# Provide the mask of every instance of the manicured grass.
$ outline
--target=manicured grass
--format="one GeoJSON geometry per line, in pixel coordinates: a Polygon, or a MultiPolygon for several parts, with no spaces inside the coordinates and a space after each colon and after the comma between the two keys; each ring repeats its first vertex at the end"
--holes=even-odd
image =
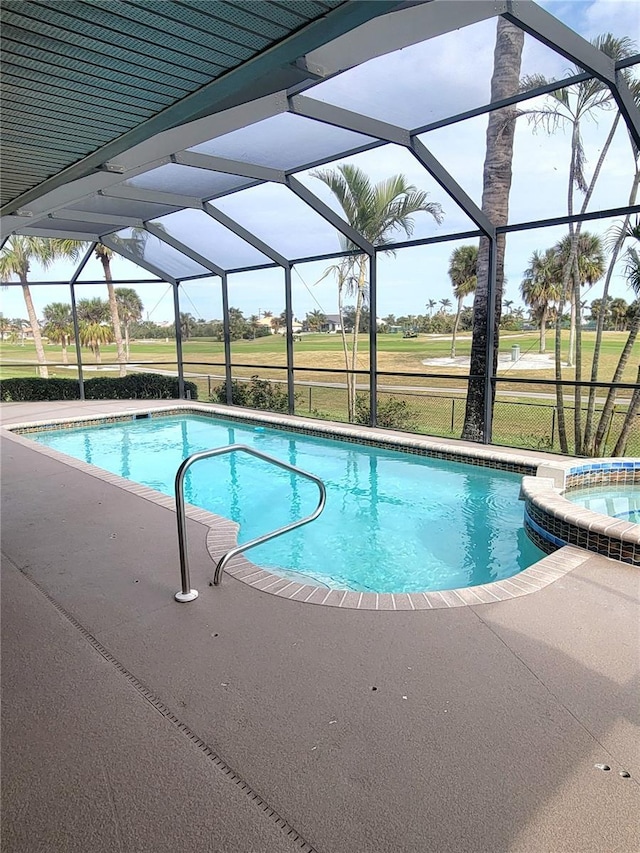
{"type": "MultiPolygon", "coordinates": [[[[404,339],[399,335],[378,335],[378,369],[389,374],[407,373],[412,375],[381,376],[378,383],[381,395],[392,393],[396,399],[406,399],[416,414],[416,430],[427,434],[460,438],[464,414],[467,366],[424,366],[422,360],[449,357],[451,342],[448,336],[420,336],[414,339],[404,339]]],[[[554,379],[553,367],[539,370],[499,372],[498,394],[494,418],[494,442],[511,446],[549,449],[554,402],[552,386],[518,384],[517,379],[554,379]],[[514,398],[504,395],[510,391],[518,391],[523,397],[514,398]]],[[[346,378],[336,371],[345,367],[340,335],[310,334],[293,344],[298,413],[345,422],[347,412],[346,391],[342,386],[346,378]],[[317,383],[310,387],[303,383],[317,383]]],[[[258,373],[262,379],[286,381],[286,342],[281,335],[232,342],[233,377],[238,380],[258,373]]],[[[200,399],[208,399],[210,390],[220,384],[224,375],[224,348],[221,342],[208,339],[191,339],[183,343],[185,373],[198,384],[200,399]]],[[[161,370],[176,371],[175,341],[132,341],[130,362],[161,370]]],[[[28,342],[25,346],[3,342],[0,363],[0,377],[37,375],[35,349],[28,342]]],[[[611,379],[627,334],[608,331],[603,338],[600,362],[600,382],[611,379]]],[[[85,376],[115,375],[116,345],[102,347],[102,365],[96,365],[92,352],[83,349],[85,376]]],[[[512,344],[519,344],[522,355],[538,353],[538,332],[520,333],[502,332],[499,352],[510,355],[512,344]]],[[[47,345],[46,350],[50,376],[75,378],[75,349],[68,349],[70,368],[61,367],[61,352],[59,346],[47,345]]],[[[593,332],[583,332],[583,380],[589,380],[595,336],[593,332]]],[[[611,433],[613,443],[621,425],[630,391],[621,392],[611,433]]],[[[640,356],[639,342],[635,347],[623,377],[624,382],[634,383],[640,356]]],[[[368,335],[359,338],[359,369],[368,369],[368,335]]],[[[469,356],[471,337],[466,335],[458,338],[456,349],[458,356],[469,356]]],[[[628,454],[640,454],[640,435],[634,435],[629,443],[628,454]]],[[[363,393],[368,393],[368,377],[363,375],[357,379],[363,393]]],[[[547,335],[547,353],[553,354],[554,336],[551,331],[547,335]]],[[[564,368],[563,379],[574,380],[575,370],[564,368]]],[[[567,420],[572,430],[573,411],[567,408],[567,420]]],[[[568,349],[568,333],[563,334],[563,353],[568,349]]],[[[571,392],[567,389],[567,407],[571,405],[571,392]]],[[[583,391],[583,407],[587,396],[583,391]]]]}

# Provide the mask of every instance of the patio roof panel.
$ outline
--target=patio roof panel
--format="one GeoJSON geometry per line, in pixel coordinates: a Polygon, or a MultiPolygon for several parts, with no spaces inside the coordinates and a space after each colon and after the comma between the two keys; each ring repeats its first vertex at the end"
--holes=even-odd
{"type": "Polygon", "coordinates": [[[282,185],[274,184],[263,184],[217,200],[214,206],[232,218],[289,260],[304,257],[315,253],[339,251],[341,247],[339,232],[330,225],[292,192],[282,185]]]}
{"type": "Polygon", "coordinates": [[[112,235],[105,243],[116,251],[129,256],[133,260],[137,260],[144,267],[151,270],[163,272],[173,279],[194,275],[210,275],[211,271],[197,263],[164,242],[157,237],[139,229],[126,228],[112,235]]]}
{"type": "Polygon", "coordinates": [[[115,216],[128,216],[145,221],[170,213],[178,208],[167,205],[157,204],[129,199],[120,199],[99,194],[95,194],[73,203],[68,209],[115,216]]]}
{"type": "Polygon", "coordinates": [[[321,124],[313,120],[282,112],[188,149],[193,152],[228,158],[287,171],[291,171],[304,167],[311,162],[333,158],[376,141],[373,137],[321,124]]]}
{"type": "Polygon", "coordinates": [[[223,193],[245,187],[253,183],[250,179],[237,176],[178,164],[170,163],[123,181],[122,186],[130,186],[170,193],[172,192],[200,197],[204,199],[223,193]]]}
{"type": "Polygon", "coordinates": [[[203,211],[190,209],[180,211],[160,218],[156,221],[168,234],[224,269],[232,269],[269,263],[270,259],[203,211]]]}

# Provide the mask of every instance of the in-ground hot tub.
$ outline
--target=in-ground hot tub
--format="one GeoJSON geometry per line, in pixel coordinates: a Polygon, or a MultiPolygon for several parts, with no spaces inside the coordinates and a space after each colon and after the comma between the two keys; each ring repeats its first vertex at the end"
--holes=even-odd
{"type": "Polygon", "coordinates": [[[610,488],[612,496],[622,488],[640,487],[640,458],[615,458],[607,460],[597,459],[576,460],[540,466],[535,477],[527,476],[523,478],[521,495],[525,502],[525,529],[530,538],[547,554],[567,544],[572,544],[633,565],[640,565],[640,525],[632,519],[636,516],[630,511],[626,517],[605,514],[572,502],[568,497],[593,487],[610,488]]]}

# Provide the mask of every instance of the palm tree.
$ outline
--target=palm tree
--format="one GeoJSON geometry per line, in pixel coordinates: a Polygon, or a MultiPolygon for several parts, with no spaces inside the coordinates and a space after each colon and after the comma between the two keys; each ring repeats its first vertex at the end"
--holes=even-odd
{"type": "Polygon", "coordinates": [[[126,360],[128,363],[130,356],[130,345],[129,334],[131,324],[137,322],[141,319],[143,312],[143,304],[139,295],[135,289],[131,288],[115,288],[115,294],[118,314],[125,331],[125,350],[126,360]]]}
{"type": "MultiPolygon", "coordinates": [[[[571,323],[574,329],[573,338],[575,342],[575,382],[580,383],[582,375],[581,328],[581,316],[580,289],[586,283],[592,285],[605,275],[605,262],[601,237],[585,231],[581,234],[578,230],[574,235],[570,234],[558,242],[554,248],[561,268],[565,270],[570,263],[572,267],[573,284],[571,289],[572,299],[571,323]]],[[[574,395],[574,447],[576,453],[582,453],[582,387],[577,383],[574,395]]],[[[571,339],[570,339],[568,363],[571,363],[571,339]]]]}
{"type": "Polygon", "coordinates": [[[308,328],[312,331],[319,332],[326,321],[326,316],[321,310],[316,309],[313,311],[307,313],[306,318],[308,328]]]}
{"type": "MultiPolygon", "coordinates": [[[[617,364],[600,418],[593,443],[593,455],[599,455],[613,415],[616,397],[616,385],[620,382],[627,364],[640,329],[640,310],[633,315],[628,337],[617,364]]],[[[625,264],[624,272],[628,283],[636,296],[640,298],[640,250],[640,220],[636,220],[635,224],[625,223],[619,231],[618,238],[624,241],[630,239],[634,241],[635,245],[629,246],[624,254],[625,264]]],[[[630,429],[632,421],[630,414],[631,404],[625,420],[625,428],[628,423],[630,429]]]]}
{"type": "Polygon", "coordinates": [[[430,317],[431,315],[433,310],[437,304],[437,300],[431,299],[429,299],[426,304],[427,309],[428,311],[430,317]]]}
{"type": "Polygon", "coordinates": [[[625,299],[619,297],[611,300],[610,307],[611,316],[615,331],[622,331],[625,327],[628,305],[625,299]]]}
{"type": "Polygon", "coordinates": [[[79,322],[88,323],[92,323],[105,324],[109,322],[109,304],[99,298],[84,298],[79,300],[77,304],[77,314],[79,322]]]}
{"type": "Polygon", "coordinates": [[[0,311],[0,341],[4,340],[6,334],[10,333],[12,326],[12,322],[7,318],[0,311]]]}
{"type": "Polygon", "coordinates": [[[113,332],[109,325],[92,321],[85,321],[79,325],[79,335],[81,344],[88,347],[93,351],[97,363],[101,365],[101,353],[100,346],[104,344],[112,343],[114,339],[113,332]]]}
{"type": "MultiPolygon", "coordinates": [[[[588,455],[596,455],[593,446],[595,438],[594,428],[595,422],[596,394],[596,384],[599,373],[599,365],[606,314],[609,288],[620,251],[627,236],[632,236],[631,216],[627,215],[624,220],[621,227],[614,229],[609,245],[611,253],[603,287],[602,301],[603,309],[597,318],[597,322],[590,380],[594,384],[590,387],[588,400],[583,443],[583,450],[588,455]]],[[[635,204],[640,183],[640,170],[638,160],[640,153],[630,136],[630,141],[635,164],[634,175],[629,196],[629,205],[635,204]]],[[[640,106],[640,85],[636,85],[633,91],[636,102],[640,106]]]]}
{"type": "MultiPolygon", "coordinates": [[[[428,194],[409,184],[403,175],[396,175],[375,185],[362,170],[355,166],[347,164],[330,170],[318,171],[310,173],[326,184],[336,197],[350,225],[371,243],[378,246],[384,246],[390,242],[394,232],[401,231],[410,237],[413,232],[413,215],[421,211],[431,215],[438,223],[442,221],[442,210],[439,204],[427,201],[428,194]]],[[[362,310],[368,298],[367,269],[368,257],[365,253],[345,258],[342,262],[328,269],[325,274],[336,273],[338,288],[338,309],[340,317],[341,335],[347,375],[348,415],[350,423],[355,420],[355,395],[358,346],[358,332],[362,310]],[[344,295],[356,298],[350,357],[344,324],[344,295]]],[[[344,236],[341,240],[343,250],[350,251],[358,248],[344,236]]]]}
{"type": "Polygon", "coordinates": [[[183,340],[188,340],[193,332],[195,327],[195,318],[189,313],[183,313],[181,312],[179,316],[180,324],[180,335],[183,340]]]}
{"type": "MultiPolygon", "coordinates": [[[[613,456],[622,456],[625,452],[629,434],[640,412],[640,366],[636,380],[638,386],[634,391],[616,444],[613,451],[613,456]]],[[[625,254],[625,275],[629,284],[636,296],[640,296],[640,254],[635,247],[629,247],[625,254]]],[[[629,338],[634,337],[630,347],[624,346],[629,353],[640,328],[640,312],[636,312],[634,318],[629,338]]]]}
{"type": "Polygon", "coordinates": [[[110,316],[109,303],[99,298],[85,298],[78,301],[77,306],[77,313],[79,324],[79,336],[81,345],[89,347],[93,351],[97,363],[101,363],[101,353],[100,346],[105,344],[112,343],[114,339],[113,331],[109,324],[110,316]]]}
{"type": "Polygon", "coordinates": [[[444,315],[451,306],[452,304],[451,300],[447,298],[444,298],[439,301],[439,303],[441,306],[440,313],[444,315]]]}
{"type": "MultiPolygon", "coordinates": [[[[482,441],[488,426],[485,420],[485,375],[496,372],[498,355],[499,335],[495,335],[492,363],[487,358],[487,340],[489,324],[489,312],[495,312],[495,328],[499,328],[504,282],[505,235],[496,237],[495,278],[495,303],[489,306],[488,293],[490,270],[490,242],[487,237],[480,240],[477,267],[477,285],[474,297],[470,376],[468,388],[462,437],[468,440],[482,441]]],[[[511,106],[490,112],[487,130],[487,144],[484,164],[482,209],[494,226],[507,225],[512,169],[513,145],[517,112],[511,106]]],[[[498,16],[490,98],[492,102],[512,96],[520,90],[520,71],[524,34],[521,28],[498,16]]],[[[495,394],[495,382],[491,386],[495,394]]]]}
{"type": "MultiPolygon", "coordinates": [[[[590,182],[587,182],[584,170],[586,159],[581,136],[581,122],[588,117],[593,117],[597,110],[610,110],[613,100],[611,90],[598,79],[593,78],[553,92],[548,95],[549,101],[543,108],[524,112],[535,127],[542,126],[549,134],[561,127],[568,127],[571,131],[571,142],[568,187],[568,214],[572,215],[574,211],[574,196],[576,189],[584,193],[580,213],[586,211],[606,156],[613,140],[621,114],[616,108],[609,133],[601,151],[590,182]]],[[[562,453],[568,452],[562,381],[561,342],[561,320],[564,302],[569,299],[571,306],[571,327],[568,366],[572,366],[578,297],[575,292],[577,285],[571,283],[574,276],[574,264],[577,251],[577,239],[583,223],[570,223],[568,228],[571,245],[563,272],[560,304],[556,320],[555,367],[558,427],[562,453]]],[[[636,50],[632,40],[626,37],[616,38],[609,33],[592,40],[593,45],[614,60],[620,60],[633,54],[636,50]]],[[[549,83],[544,77],[537,75],[524,81],[527,86],[549,83]]],[[[636,100],[640,89],[637,84],[630,80],[628,72],[624,72],[632,86],[636,100]]],[[[574,73],[580,74],[583,69],[573,68],[574,73]]],[[[581,411],[576,402],[576,418],[581,411]]],[[[576,453],[581,451],[576,444],[576,453]]]]}
{"type": "Polygon", "coordinates": [[[559,241],[554,248],[560,270],[564,272],[569,262],[573,257],[573,276],[575,287],[571,287],[571,327],[568,363],[570,367],[573,363],[578,329],[577,316],[580,298],[580,287],[587,283],[591,285],[601,279],[605,271],[605,265],[602,239],[597,235],[587,232],[578,232],[573,235],[567,235],[559,241]]]}
{"type": "Polygon", "coordinates": [[[69,363],[67,349],[71,338],[74,334],[71,310],[71,306],[64,303],[51,303],[43,308],[43,316],[45,324],[43,331],[46,336],[52,341],[61,345],[62,355],[62,361],[65,365],[69,363]]]}
{"type": "Polygon", "coordinates": [[[95,246],[95,256],[100,262],[103,268],[104,275],[107,286],[110,315],[117,352],[117,359],[119,366],[119,376],[126,376],[126,365],[127,357],[124,349],[117,301],[114,287],[112,282],[111,261],[113,254],[112,250],[100,243],[95,246]]]}
{"type": "Polygon", "coordinates": [[[450,357],[455,359],[455,351],[456,337],[464,298],[475,291],[477,283],[477,268],[478,248],[473,244],[456,248],[450,258],[448,273],[452,283],[454,295],[457,299],[457,310],[452,333],[452,341],[450,357]]]}
{"type": "Polygon", "coordinates": [[[48,239],[25,236],[11,236],[0,251],[0,281],[8,283],[14,275],[19,279],[22,289],[37,356],[40,377],[48,378],[48,369],[41,334],[28,283],[28,276],[33,260],[46,270],[57,258],[78,259],[82,244],[73,240],[48,239]]]}
{"type": "Polygon", "coordinates": [[[547,249],[543,254],[536,249],[532,254],[521,285],[521,294],[524,301],[532,310],[532,314],[540,323],[540,332],[539,353],[546,353],[546,330],[551,304],[558,301],[560,293],[560,281],[561,271],[555,249],[547,249]]]}
{"type": "Polygon", "coordinates": [[[281,316],[275,316],[271,315],[270,325],[272,330],[274,334],[278,333],[281,326],[281,316]]]}
{"type": "Polygon", "coordinates": [[[257,315],[253,314],[248,318],[248,323],[249,327],[252,332],[254,341],[256,337],[256,331],[260,328],[259,319],[257,315]]]}

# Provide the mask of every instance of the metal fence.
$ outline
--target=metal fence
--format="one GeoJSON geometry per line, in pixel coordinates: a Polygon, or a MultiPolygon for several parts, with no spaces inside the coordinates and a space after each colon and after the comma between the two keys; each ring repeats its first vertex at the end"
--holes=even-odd
{"type": "MultiPolygon", "coordinates": [[[[461,438],[464,423],[468,377],[455,375],[398,373],[380,375],[377,387],[377,419],[380,426],[411,432],[448,438],[461,438]]],[[[508,383],[499,380],[493,415],[492,444],[560,453],[555,384],[510,379],[508,383]]],[[[301,416],[347,423],[349,418],[346,382],[347,371],[339,368],[329,369],[295,368],[294,373],[294,412],[301,416]]],[[[239,405],[267,407],[272,400],[279,404],[279,411],[287,411],[287,368],[281,365],[261,366],[235,363],[231,371],[234,382],[247,387],[253,375],[273,386],[274,394],[239,401],[239,405]]],[[[184,364],[185,379],[197,384],[199,400],[222,402],[218,393],[225,383],[224,363],[190,362],[184,364]]],[[[623,386],[606,429],[601,455],[612,453],[626,417],[633,386],[623,386]]],[[[360,370],[356,376],[356,422],[368,425],[369,397],[368,373],[360,370]]],[[[565,389],[567,403],[564,407],[569,453],[574,453],[575,385],[568,382],[565,389]]],[[[139,363],[127,365],[128,370],[177,374],[177,362],[139,363]]],[[[635,417],[626,448],[626,455],[640,456],[640,415],[635,417]]],[[[49,364],[53,375],[78,378],[76,365],[49,364]]],[[[599,383],[594,422],[599,421],[609,384],[599,383]]],[[[37,375],[36,364],[16,363],[15,375],[37,375]]],[[[118,366],[112,363],[95,366],[87,372],[89,376],[104,375],[118,366]]],[[[588,386],[581,386],[581,423],[586,422],[588,386]]],[[[4,363],[3,374],[6,379],[14,373],[12,364],[4,363]]]]}

